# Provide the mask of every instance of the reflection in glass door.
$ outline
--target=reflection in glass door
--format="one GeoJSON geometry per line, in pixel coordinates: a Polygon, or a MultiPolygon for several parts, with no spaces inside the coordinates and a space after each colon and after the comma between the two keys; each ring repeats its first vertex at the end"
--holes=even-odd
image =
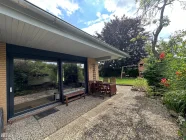
{"type": "Polygon", "coordinates": [[[38,60],[22,59],[14,59],[13,63],[14,69],[14,113],[18,113],[29,109],[35,108],[39,106],[51,103],[56,101],[56,99],[59,99],[58,84],[58,75],[57,70],[58,72],[58,67],[57,62],[43,61],[38,60]]]}
{"type": "Polygon", "coordinates": [[[64,63],[62,64],[63,66],[63,74],[62,76],[63,80],[62,78],[63,84],[63,93],[64,95],[83,90],[84,92],[85,88],[85,77],[84,64],[78,63],[64,63]]]}

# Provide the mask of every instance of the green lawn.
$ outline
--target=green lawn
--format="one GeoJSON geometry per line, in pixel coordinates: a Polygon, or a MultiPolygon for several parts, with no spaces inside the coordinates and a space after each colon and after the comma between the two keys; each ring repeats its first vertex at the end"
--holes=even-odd
{"type": "MultiPolygon", "coordinates": [[[[126,78],[120,79],[122,78],[116,78],[116,84],[130,85],[134,85],[135,79],[136,78],[126,78]]],[[[103,77],[100,77],[100,80],[103,80],[103,77]]]]}

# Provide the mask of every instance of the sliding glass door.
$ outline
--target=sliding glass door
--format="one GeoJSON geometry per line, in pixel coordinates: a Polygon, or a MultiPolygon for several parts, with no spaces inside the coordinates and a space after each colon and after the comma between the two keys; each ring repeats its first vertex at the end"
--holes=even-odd
{"type": "Polygon", "coordinates": [[[64,95],[80,91],[84,91],[87,93],[88,88],[87,62],[87,58],[59,53],[28,48],[24,47],[7,44],[7,105],[8,119],[34,110],[43,107],[53,104],[57,102],[61,102],[64,103],[64,95]]]}
{"type": "Polygon", "coordinates": [[[63,69],[62,70],[63,72],[62,73],[63,89],[63,93],[64,95],[76,92],[82,90],[84,91],[85,89],[85,68],[84,64],[80,63],[69,63],[63,62],[62,65],[63,69]]]}
{"type": "Polygon", "coordinates": [[[14,58],[13,61],[13,85],[14,89],[13,93],[14,103],[14,114],[16,114],[22,112],[48,104],[55,102],[59,100],[58,73],[58,67],[57,62],[29,59],[24,59],[14,58]]]}

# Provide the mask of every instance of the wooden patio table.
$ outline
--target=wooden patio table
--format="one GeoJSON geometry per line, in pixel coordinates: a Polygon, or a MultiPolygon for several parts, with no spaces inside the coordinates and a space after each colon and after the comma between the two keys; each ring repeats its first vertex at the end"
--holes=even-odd
{"type": "Polygon", "coordinates": [[[106,94],[110,94],[111,97],[113,94],[116,94],[116,84],[114,83],[110,83],[106,82],[102,83],[103,82],[95,81],[97,82],[92,82],[91,85],[90,89],[91,89],[92,94],[98,92],[102,93],[103,95],[103,99],[106,94]]]}

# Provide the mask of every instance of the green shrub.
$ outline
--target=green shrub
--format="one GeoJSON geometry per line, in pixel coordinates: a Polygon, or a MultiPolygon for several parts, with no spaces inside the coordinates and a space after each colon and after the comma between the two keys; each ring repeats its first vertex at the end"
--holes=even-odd
{"type": "Polygon", "coordinates": [[[148,83],[146,79],[142,78],[138,77],[140,78],[136,78],[134,84],[133,88],[140,91],[145,91],[149,92],[150,90],[148,83]]]}
{"type": "Polygon", "coordinates": [[[185,115],[186,107],[186,91],[184,90],[178,90],[174,91],[171,91],[164,94],[163,103],[164,101],[164,103],[167,107],[169,109],[176,111],[178,113],[182,113],[180,114],[185,115]]]}
{"type": "Polygon", "coordinates": [[[163,77],[162,71],[163,71],[164,66],[163,62],[160,61],[153,57],[151,57],[145,60],[145,65],[144,78],[147,79],[149,86],[153,86],[157,88],[162,88],[161,84],[160,83],[160,82],[163,77]]]}

